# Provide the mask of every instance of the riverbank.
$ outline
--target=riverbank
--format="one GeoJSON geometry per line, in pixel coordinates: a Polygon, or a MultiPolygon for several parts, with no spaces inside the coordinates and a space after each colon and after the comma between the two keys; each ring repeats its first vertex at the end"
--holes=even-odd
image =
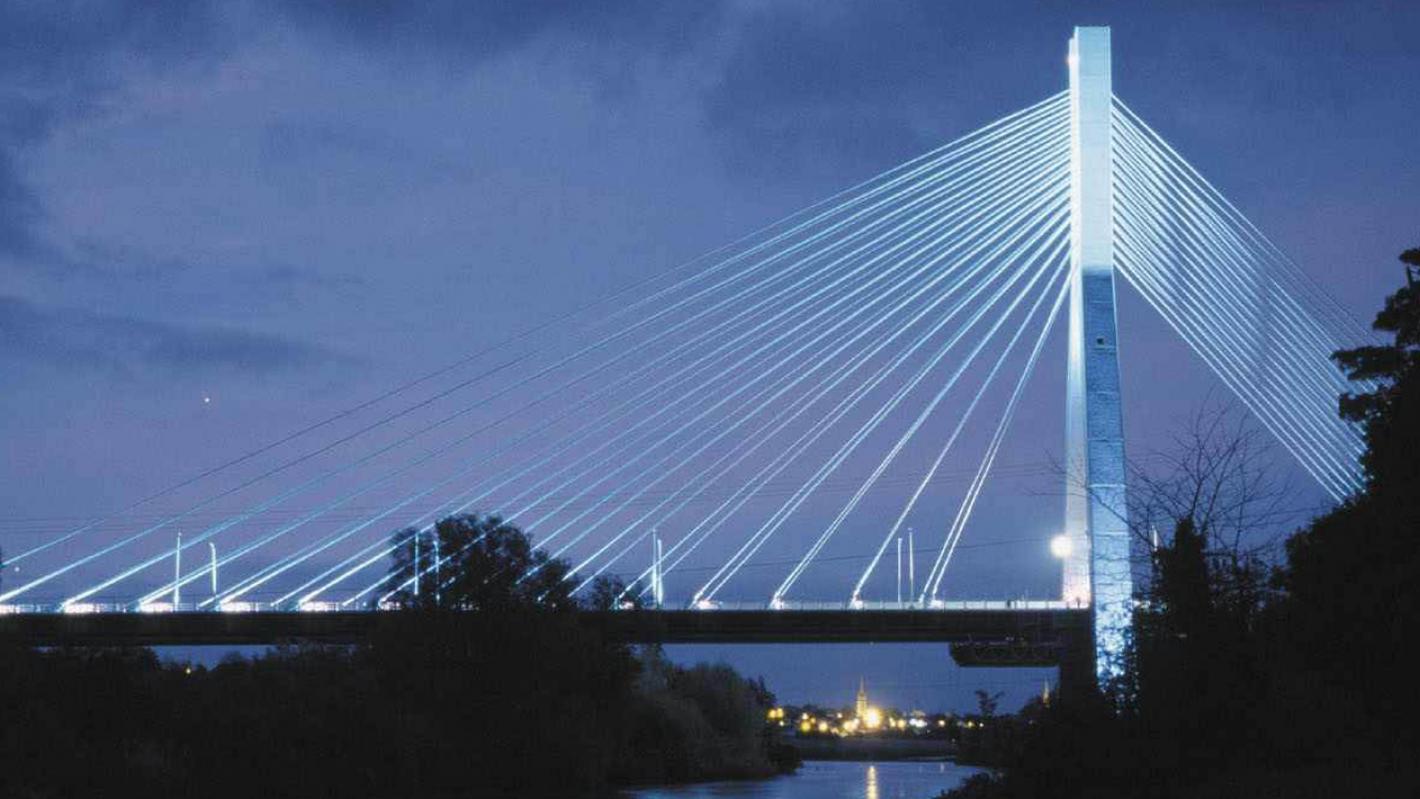
{"type": "Polygon", "coordinates": [[[716,664],[684,667],[669,663],[655,650],[635,650],[604,640],[572,612],[511,611],[389,614],[387,630],[360,647],[278,649],[257,658],[230,657],[212,668],[162,662],[148,649],[71,649],[40,651],[0,645],[0,796],[204,795],[216,798],[258,795],[464,796],[475,774],[479,796],[595,796],[619,785],[681,783],[702,780],[773,776],[798,763],[792,752],[773,751],[764,733],[764,715],[774,701],[763,685],[716,664]]]}
{"type": "Polygon", "coordinates": [[[952,760],[957,753],[956,747],[947,739],[911,738],[882,738],[860,737],[842,738],[820,737],[784,738],[786,744],[794,747],[805,761],[947,761],[952,760]]]}

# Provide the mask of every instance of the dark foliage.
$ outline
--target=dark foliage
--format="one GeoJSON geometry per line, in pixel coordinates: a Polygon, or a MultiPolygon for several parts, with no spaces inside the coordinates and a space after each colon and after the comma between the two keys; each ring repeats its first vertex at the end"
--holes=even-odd
{"type": "Polygon", "coordinates": [[[1396,747],[1407,749],[1417,745],[1412,663],[1402,655],[1415,646],[1420,607],[1420,249],[1407,250],[1402,256],[1406,285],[1388,298],[1373,327],[1392,335],[1392,344],[1338,352],[1335,357],[1353,379],[1375,381],[1373,390],[1342,397],[1341,414],[1363,424],[1367,446],[1363,461],[1366,472],[1366,489],[1292,538],[1287,545],[1287,563],[1278,578],[1287,598],[1278,611],[1286,616],[1285,635],[1279,643],[1290,656],[1305,661],[1310,668],[1305,678],[1327,693],[1350,696],[1363,705],[1365,715],[1386,730],[1394,731],[1396,747]]]}
{"type": "Polygon", "coordinates": [[[1404,252],[1405,286],[1387,299],[1374,327],[1393,336],[1393,343],[1338,352],[1334,359],[1367,390],[1341,397],[1339,413],[1364,425],[1366,442],[1364,490],[1295,533],[1286,541],[1284,561],[1270,574],[1256,554],[1235,546],[1217,546],[1219,538],[1195,503],[1175,504],[1173,537],[1154,552],[1151,578],[1135,623],[1127,678],[1108,696],[1064,697],[1047,710],[1018,716],[1017,733],[990,753],[1004,769],[972,780],[950,795],[963,799],[986,797],[1209,797],[1269,795],[1296,797],[1411,796],[1420,790],[1412,667],[1420,587],[1420,277],[1420,249],[1404,252]]]}
{"type": "Polygon", "coordinates": [[[734,779],[761,777],[798,766],[790,753],[775,751],[764,724],[765,713],[774,700],[761,682],[746,680],[725,665],[699,665],[686,669],[666,661],[657,648],[644,651],[631,711],[634,716],[625,758],[613,778],[620,783],[676,783],[703,779],[708,775],[734,779]]]}
{"type": "Polygon", "coordinates": [[[413,527],[401,530],[392,537],[397,546],[385,593],[393,594],[387,603],[403,608],[454,608],[464,610],[498,610],[534,605],[553,610],[571,610],[575,605],[571,592],[576,583],[567,579],[570,569],[567,563],[532,547],[529,537],[514,525],[495,515],[472,514],[448,517],[437,522],[433,531],[422,533],[413,527]]]}
{"type": "MultiPolygon", "coordinates": [[[[618,783],[769,776],[775,769],[762,721],[773,696],[725,666],[676,667],[652,650],[640,653],[602,638],[596,627],[585,623],[566,590],[551,585],[550,578],[567,574],[565,565],[532,550],[523,534],[493,517],[462,517],[440,523],[440,550],[460,553],[443,572],[444,586],[436,602],[432,590],[403,596],[407,611],[386,614],[374,638],[356,648],[285,648],[255,659],[232,657],[212,669],[160,663],[150,650],[33,650],[0,647],[0,797],[55,797],[127,795],[233,797],[270,796],[447,797],[595,795],[618,783]],[[543,582],[514,578],[536,564],[550,576],[543,582]]],[[[412,568],[412,538],[396,569],[412,568]]],[[[608,581],[595,594],[614,597],[621,588],[608,581]]]]}

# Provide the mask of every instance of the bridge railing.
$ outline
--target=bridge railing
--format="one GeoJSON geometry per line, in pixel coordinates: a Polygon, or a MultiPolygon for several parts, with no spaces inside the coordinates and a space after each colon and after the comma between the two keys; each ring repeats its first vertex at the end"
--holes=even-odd
{"type": "Polygon", "coordinates": [[[822,601],[735,602],[721,601],[698,603],[691,609],[709,611],[755,610],[814,611],[872,610],[905,611],[938,610],[954,611],[959,610],[1061,610],[1084,606],[1060,600],[1006,599],[1002,600],[935,600],[925,603],[914,601],[873,601],[865,600],[832,602],[822,601]]]}
{"type": "MultiPolygon", "coordinates": [[[[731,601],[699,602],[689,607],[666,605],[663,610],[728,611],[972,611],[1038,611],[1083,608],[1087,605],[1060,600],[1007,599],[1003,600],[936,600],[926,603],[911,601],[791,601],[763,602],[731,601]]],[[[27,614],[92,614],[220,612],[224,613],[287,612],[319,613],[362,609],[349,607],[337,602],[306,602],[296,607],[253,601],[223,603],[216,607],[203,603],[186,603],[156,602],[139,605],[115,602],[87,602],[62,605],[28,604],[0,604],[0,615],[27,614]]]]}

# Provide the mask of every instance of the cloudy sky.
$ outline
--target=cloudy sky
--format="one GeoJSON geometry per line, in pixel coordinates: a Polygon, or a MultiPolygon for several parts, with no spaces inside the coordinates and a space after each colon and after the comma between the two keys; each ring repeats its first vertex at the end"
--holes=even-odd
{"type": "MultiPolygon", "coordinates": [[[[1420,8],[1411,3],[1006,3],[632,2],[235,2],[0,3],[0,416],[0,546],[11,553],[282,436],[518,330],[644,279],[1065,87],[1064,47],[1074,23],[1114,27],[1115,90],[1356,317],[1365,320],[1400,276],[1393,257],[1420,237],[1420,103],[1420,8]]],[[[880,674],[893,702],[958,703],[979,682],[1032,690],[1040,675],[958,672],[938,647],[835,649],[823,669],[804,675],[792,651],[712,651],[765,674],[788,699],[848,700],[858,671],[880,674]]],[[[1131,447],[1140,451],[1217,387],[1135,298],[1121,296],[1121,322],[1133,335],[1125,368],[1131,447]]]]}

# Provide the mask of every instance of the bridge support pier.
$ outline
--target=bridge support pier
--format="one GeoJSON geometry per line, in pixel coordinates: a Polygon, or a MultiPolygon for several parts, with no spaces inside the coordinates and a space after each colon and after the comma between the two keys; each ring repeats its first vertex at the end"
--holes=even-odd
{"type": "Polygon", "coordinates": [[[1071,113],[1071,275],[1066,430],[1066,535],[1072,546],[1063,567],[1063,596],[1068,602],[1092,607],[1094,674],[1101,686],[1119,674],[1131,621],[1130,543],[1125,492],[1125,468],[1114,285],[1112,161],[1111,119],[1112,105],[1110,30],[1106,27],[1077,27],[1070,43],[1069,62],[1071,113]]]}
{"type": "Polygon", "coordinates": [[[1060,696],[1071,698],[1090,696],[1097,689],[1097,681],[1094,637],[1088,627],[1068,632],[1063,636],[1058,653],[1058,692],[1060,696]]]}

